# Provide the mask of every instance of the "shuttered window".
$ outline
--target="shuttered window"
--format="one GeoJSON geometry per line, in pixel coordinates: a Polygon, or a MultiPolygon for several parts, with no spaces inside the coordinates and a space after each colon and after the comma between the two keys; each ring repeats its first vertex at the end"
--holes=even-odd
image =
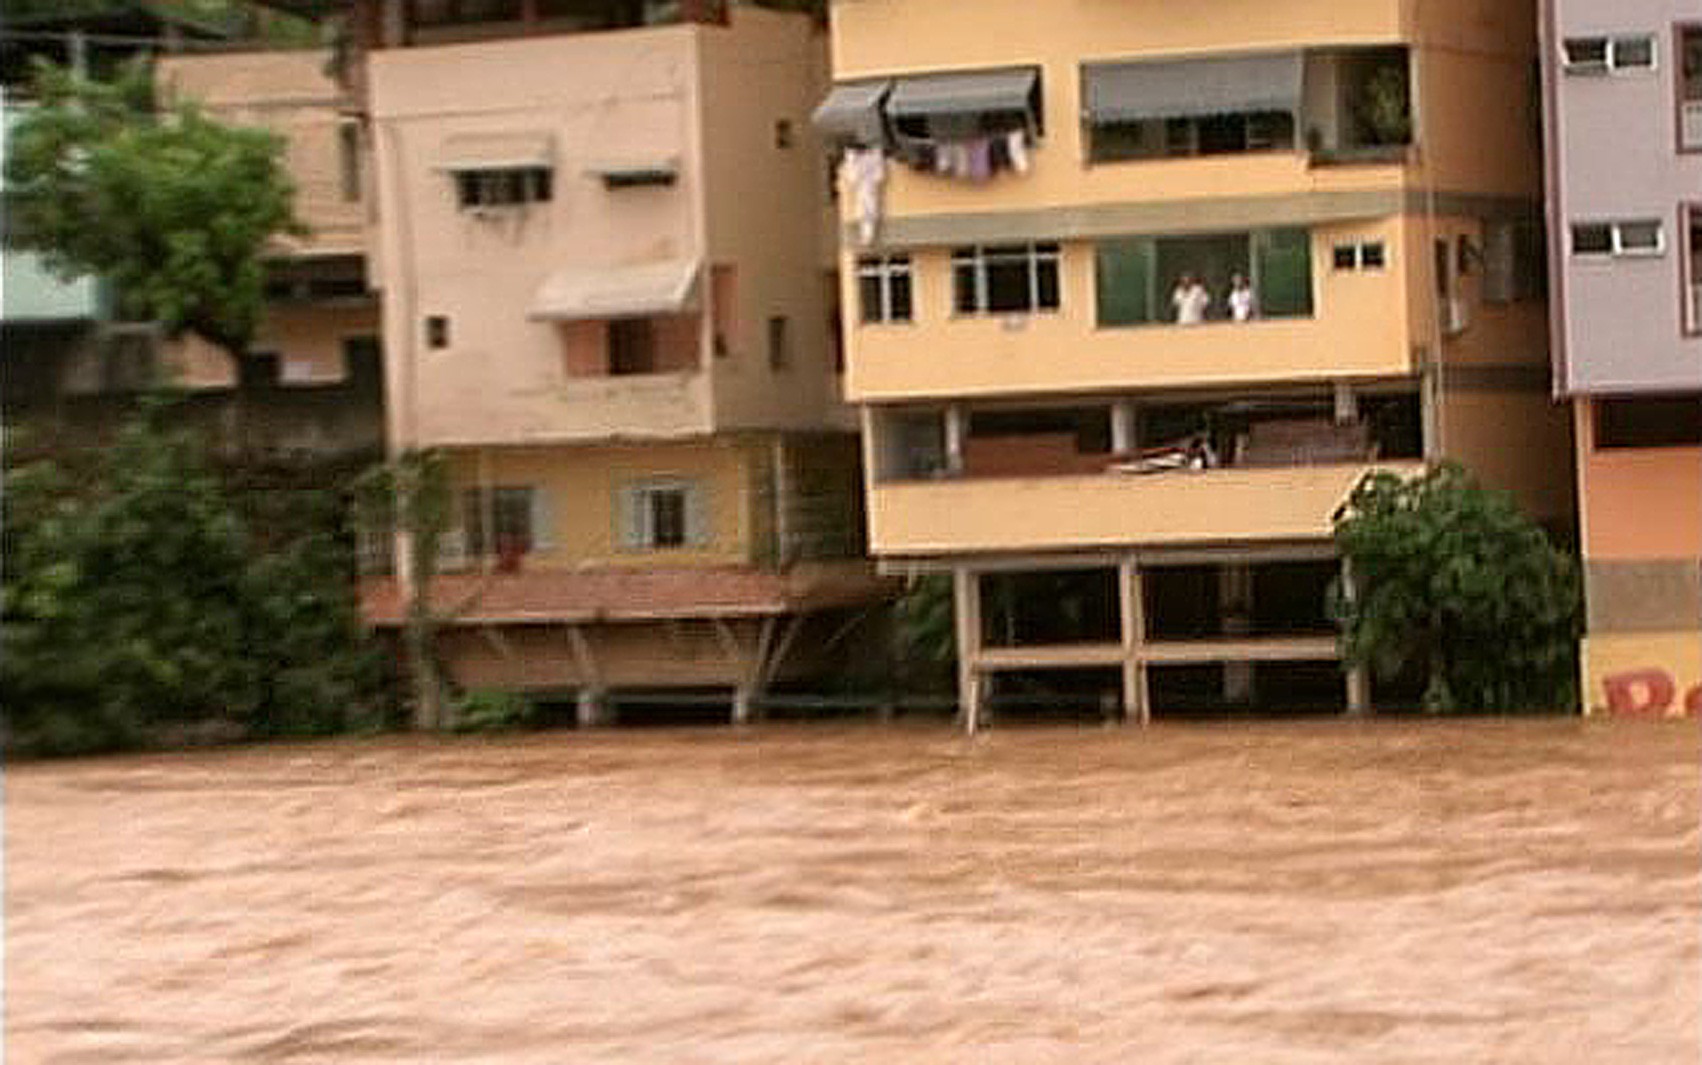
{"type": "Polygon", "coordinates": [[[683,479],[665,479],[628,484],[619,490],[617,502],[618,542],[621,549],[632,551],[664,551],[708,546],[713,540],[706,489],[700,482],[683,479]]]}

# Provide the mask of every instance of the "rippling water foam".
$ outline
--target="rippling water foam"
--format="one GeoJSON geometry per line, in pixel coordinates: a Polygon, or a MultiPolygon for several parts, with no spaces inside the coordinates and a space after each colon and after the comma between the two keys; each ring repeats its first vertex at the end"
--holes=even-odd
{"type": "Polygon", "coordinates": [[[7,772],[6,1045],[12,1062],[862,1062],[1635,1063],[1698,1061],[1702,903],[1696,726],[1548,722],[1387,723],[1004,731],[970,742],[942,729],[848,727],[542,736],[492,742],[399,740],[16,767],[7,772]]]}

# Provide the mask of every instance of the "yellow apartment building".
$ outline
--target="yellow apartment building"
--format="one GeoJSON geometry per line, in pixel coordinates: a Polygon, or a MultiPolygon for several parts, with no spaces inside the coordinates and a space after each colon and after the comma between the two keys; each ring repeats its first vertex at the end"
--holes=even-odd
{"type": "Polygon", "coordinates": [[[1160,715],[1364,707],[1403,695],[1342,674],[1325,591],[1340,569],[1331,541],[1331,517],[1366,471],[1455,458],[1557,527],[1571,522],[1570,425],[1548,394],[1534,0],[1228,0],[1205,7],[1154,0],[839,0],[832,6],[833,85],[813,117],[838,162],[847,398],[861,408],[870,546],[887,573],[950,573],[955,589],[961,704],[972,728],[992,706],[1015,706],[1060,692],[1141,721],[1160,715]]]}
{"type": "MultiPolygon", "coordinates": [[[[748,717],[769,688],[818,673],[862,612],[886,594],[863,552],[855,418],[840,400],[831,222],[822,152],[808,118],[826,86],[826,41],[811,18],[740,5],[515,0],[474,3],[373,1],[348,12],[363,58],[355,67],[378,212],[371,231],[372,279],[383,295],[388,445],[393,454],[436,448],[448,457],[457,507],[433,593],[450,624],[443,646],[457,684],[576,696],[582,723],[614,718],[623,699],[730,693],[734,718],[748,717]]],[[[380,627],[400,624],[409,591],[383,577],[366,584],[367,615],[380,627]]]]}

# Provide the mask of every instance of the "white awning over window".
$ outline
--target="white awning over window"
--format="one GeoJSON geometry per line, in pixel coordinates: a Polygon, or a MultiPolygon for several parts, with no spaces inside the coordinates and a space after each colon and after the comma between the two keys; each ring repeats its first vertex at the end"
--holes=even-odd
{"type": "Polygon", "coordinates": [[[898,79],[887,102],[887,111],[895,117],[962,115],[1030,110],[1039,73],[1031,67],[1013,70],[937,75],[898,79]]]}
{"type": "Polygon", "coordinates": [[[881,113],[882,106],[893,86],[889,80],[836,85],[826,99],[812,114],[812,123],[828,139],[849,140],[864,145],[878,145],[884,138],[884,126],[881,113]]]}
{"type": "Polygon", "coordinates": [[[563,268],[550,275],[536,293],[529,316],[534,320],[563,321],[631,318],[684,313],[695,305],[701,266],[697,260],[672,260],[623,266],[563,268]]]}
{"type": "Polygon", "coordinates": [[[1229,57],[1089,65],[1083,69],[1084,109],[1090,122],[1116,123],[1241,113],[1276,112],[1298,113],[1303,100],[1304,58],[1298,51],[1229,57]]]}
{"type": "Polygon", "coordinates": [[[554,157],[554,139],[549,133],[481,133],[452,135],[445,140],[439,155],[438,169],[454,172],[460,171],[506,169],[533,167],[552,167],[554,157]]]}

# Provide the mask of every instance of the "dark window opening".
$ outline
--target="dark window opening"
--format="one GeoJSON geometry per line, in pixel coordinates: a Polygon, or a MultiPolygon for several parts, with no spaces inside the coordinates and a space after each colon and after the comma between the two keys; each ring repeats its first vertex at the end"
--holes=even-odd
{"type": "Polygon", "coordinates": [[[670,490],[652,490],[646,494],[646,504],[649,509],[649,525],[651,532],[651,546],[659,548],[682,548],[687,542],[687,503],[685,490],[674,489],[670,490]]]}
{"type": "Polygon", "coordinates": [[[1597,449],[1630,449],[1702,446],[1702,392],[1654,397],[1598,400],[1595,405],[1595,442],[1597,449]]]}
{"type": "Polygon", "coordinates": [[[1020,670],[1000,671],[991,676],[987,698],[987,709],[992,717],[1001,721],[1094,722],[1116,718],[1124,714],[1121,673],[1117,669],[1093,669],[1020,670]]]}
{"type": "Polygon", "coordinates": [[[771,370],[778,371],[788,369],[792,362],[791,342],[788,317],[782,315],[768,317],[767,328],[768,360],[771,370]]]}
{"type": "Polygon", "coordinates": [[[530,553],[535,548],[533,532],[534,490],[530,487],[501,486],[491,489],[489,496],[476,487],[463,492],[463,524],[466,552],[471,557],[494,555],[503,558],[511,558],[530,553]]]}
{"type": "Polygon", "coordinates": [[[448,347],[450,343],[450,323],[448,318],[444,316],[435,315],[427,317],[425,321],[427,346],[432,349],[443,349],[448,347]]]}
{"type": "Polygon", "coordinates": [[[1347,707],[1345,676],[1336,662],[1256,662],[1156,666],[1148,670],[1149,697],[1155,717],[1175,719],[1205,719],[1252,714],[1263,716],[1299,716],[1342,713],[1347,707]]]}
{"type": "Polygon", "coordinates": [[[657,344],[653,323],[647,319],[622,319],[611,321],[608,326],[609,371],[611,375],[630,375],[655,373],[657,365],[657,344]]]}
{"type": "Polygon", "coordinates": [[[459,206],[463,209],[516,206],[551,200],[553,195],[553,173],[549,167],[529,166],[456,171],[454,175],[459,206]]]}

